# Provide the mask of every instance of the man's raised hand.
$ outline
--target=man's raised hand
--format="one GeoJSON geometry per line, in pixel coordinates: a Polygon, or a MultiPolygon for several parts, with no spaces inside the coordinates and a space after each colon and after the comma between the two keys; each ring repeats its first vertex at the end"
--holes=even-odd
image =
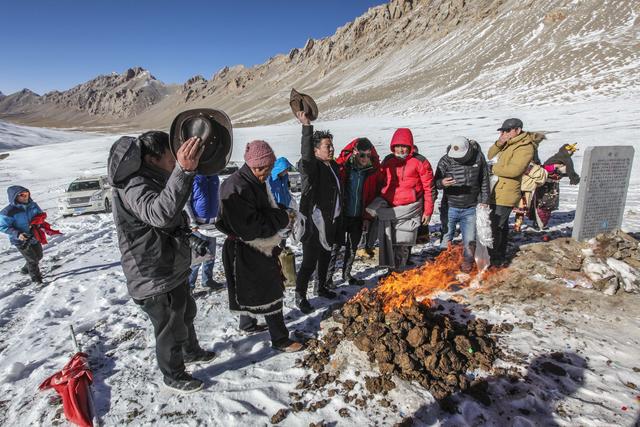
{"type": "Polygon", "coordinates": [[[300,111],[296,112],[296,117],[301,124],[305,126],[309,126],[311,122],[310,121],[305,112],[303,111],[300,111]]]}
{"type": "Polygon", "coordinates": [[[191,137],[177,150],[176,155],[177,161],[184,171],[194,171],[197,169],[200,158],[204,150],[204,146],[201,142],[200,138],[196,137],[191,137]]]}

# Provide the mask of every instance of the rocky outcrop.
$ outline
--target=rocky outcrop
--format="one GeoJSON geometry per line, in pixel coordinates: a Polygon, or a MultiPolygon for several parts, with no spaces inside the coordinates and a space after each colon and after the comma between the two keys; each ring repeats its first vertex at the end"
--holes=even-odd
{"type": "Polygon", "coordinates": [[[186,95],[184,97],[184,102],[188,102],[192,100],[196,97],[203,87],[205,87],[208,81],[201,75],[196,75],[187,80],[187,81],[182,87],[181,92],[186,95]]]}

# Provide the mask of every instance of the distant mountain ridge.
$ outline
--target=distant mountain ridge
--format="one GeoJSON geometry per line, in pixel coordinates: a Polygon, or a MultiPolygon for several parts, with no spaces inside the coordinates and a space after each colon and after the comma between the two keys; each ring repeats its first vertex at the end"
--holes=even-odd
{"type": "Polygon", "coordinates": [[[410,114],[441,109],[480,108],[484,105],[533,104],[572,102],[581,100],[637,95],[640,91],[640,42],[637,36],[640,30],[640,3],[633,0],[576,1],[566,0],[394,0],[370,9],[366,13],[336,30],[335,35],[319,40],[309,39],[304,46],[273,57],[264,63],[250,68],[242,66],[225,67],[210,78],[195,75],[182,85],[166,85],[138,66],[122,73],[101,76],[63,92],[54,91],[41,96],[26,90],[0,98],[0,119],[39,126],[166,128],[177,113],[188,108],[207,107],[224,109],[236,124],[251,125],[274,123],[292,119],[288,106],[288,93],[292,87],[312,95],[319,104],[322,119],[338,118],[361,114],[410,114]]]}
{"type": "Polygon", "coordinates": [[[167,86],[141,67],[127,69],[123,74],[114,73],[101,76],[63,92],[56,91],[47,93],[43,98],[43,103],[51,103],[66,107],[73,106],[92,115],[110,115],[120,118],[124,118],[134,116],[145,110],[150,106],[157,103],[170,92],[167,86]]]}

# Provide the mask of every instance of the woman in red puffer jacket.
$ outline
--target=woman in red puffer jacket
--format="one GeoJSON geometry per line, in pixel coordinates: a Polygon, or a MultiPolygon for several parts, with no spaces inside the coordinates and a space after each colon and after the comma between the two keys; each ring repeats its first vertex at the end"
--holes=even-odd
{"type": "Polygon", "coordinates": [[[400,243],[399,237],[400,223],[412,222],[406,217],[406,209],[397,209],[406,206],[411,210],[420,206],[410,207],[406,205],[414,205],[422,199],[421,215],[417,209],[416,214],[421,217],[414,217],[425,226],[429,223],[433,211],[435,199],[437,195],[433,183],[433,172],[430,163],[416,152],[411,131],[406,128],[398,128],[392,138],[390,146],[392,153],[383,160],[379,177],[379,184],[382,188],[381,195],[388,204],[398,212],[392,213],[396,219],[392,226],[395,237],[386,236],[384,248],[381,240],[379,261],[387,265],[393,264],[393,270],[398,271],[406,266],[410,255],[412,245],[416,243],[416,239],[407,239],[406,232],[400,243]],[[392,244],[393,249],[389,249],[390,242],[397,242],[392,244]]]}
{"type": "Polygon", "coordinates": [[[422,217],[422,224],[428,224],[434,209],[433,186],[433,173],[431,165],[425,157],[414,153],[415,149],[411,130],[406,128],[398,128],[392,138],[390,146],[392,153],[383,160],[379,179],[382,186],[381,196],[392,206],[400,206],[413,203],[423,197],[424,207],[422,217]]]}

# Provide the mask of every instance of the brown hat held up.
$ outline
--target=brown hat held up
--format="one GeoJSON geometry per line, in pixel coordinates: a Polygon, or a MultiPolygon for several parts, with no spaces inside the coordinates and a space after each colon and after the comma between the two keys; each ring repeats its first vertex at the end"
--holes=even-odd
{"type": "Polygon", "coordinates": [[[307,118],[311,121],[316,120],[318,116],[318,108],[314,100],[308,95],[298,92],[292,88],[290,96],[290,105],[294,115],[299,111],[305,111],[307,118]]]}

